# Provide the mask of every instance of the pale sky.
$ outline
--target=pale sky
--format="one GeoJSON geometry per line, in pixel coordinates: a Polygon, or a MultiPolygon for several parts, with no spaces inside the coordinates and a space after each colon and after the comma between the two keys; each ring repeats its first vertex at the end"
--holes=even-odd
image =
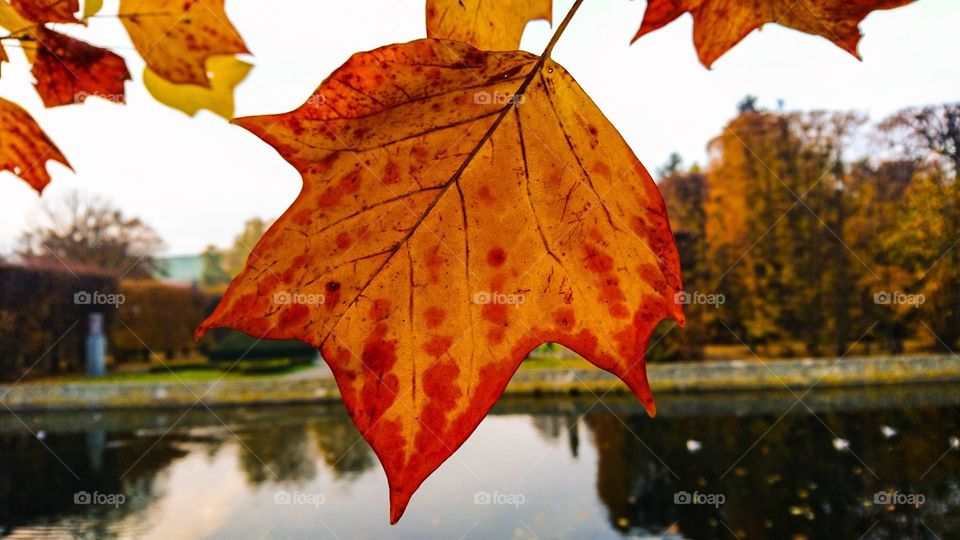
{"type": "MultiPolygon", "coordinates": [[[[862,63],[824,39],[772,25],[752,34],[707,70],[698,62],[692,43],[692,19],[688,15],[628,46],[642,19],[645,1],[586,0],[557,46],[552,57],[567,68],[604,112],[652,173],[676,150],[689,162],[705,162],[705,145],[734,114],[736,103],[747,94],[759,95],[761,104],[773,108],[781,98],[789,109],[855,109],[878,119],[902,107],[960,100],[960,0],[923,0],[899,9],[874,13],[863,22],[862,63]]],[[[299,174],[257,137],[205,111],[192,119],[153,100],[142,86],[142,65],[117,18],[96,18],[87,29],[61,28],[72,35],[112,47],[125,56],[135,80],[127,83],[127,107],[91,99],[84,105],[45,110],[33,89],[27,63],[11,45],[6,48],[13,61],[3,66],[0,95],[26,106],[72,163],[77,174],[51,163],[53,181],[42,197],[55,198],[72,189],[107,197],[128,214],[142,218],[159,232],[169,246],[164,255],[199,253],[207,244],[228,245],[249,217],[278,217],[294,199],[300,188],[299,174]]],[[[353,0],[346,2],[229,0],[226,11],[253,52],[254,69],[236,93],[238,115],[283,113],[300,105],[329,73],[342,64],[352,53],[424,37],[424,0],[353,0]]],[[[37,210],[39,198],[27,184],[8,172],[0,173],[0,253],[8,253],[37,210]]],[[[528,25],[521,48],[540,54],[552,32],[545,21],[528,25]]],[[[554,18],[558,24],[574,0],[554,0],[554,18]]],[[[103,13],[116,13],[116,0],[107,0],[103,13]]]]}

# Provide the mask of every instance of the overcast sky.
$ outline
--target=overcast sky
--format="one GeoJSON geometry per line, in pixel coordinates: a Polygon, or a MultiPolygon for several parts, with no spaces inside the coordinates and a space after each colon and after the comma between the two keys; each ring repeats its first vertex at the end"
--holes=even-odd
{"type": "MultiPolygon", "coordinates": [[[[700,65],[692,45],[692,20],[689,15],[629,46],[642,18],[645,1],[586,0],[552,55],[574,75],[652,173],[675,150],[689,162],[705,160],[705,145],[734,113],[736,104],[745,94],[759,95],[761,104],[773,108],[781,98],[789,109],[857,109],[877,119],[904,106],[960,100],[960,39],[960,0],[921,0],[907,7],[874,13],[863,22],[862,63],[822,38],[771,25],[751,35],[707,70],[700,65]]],[[[246,131],[204,111],[193,119],[154,101],[142,87],[142,64],[116,18],[98,18],[86,29],[65,28],[70,34],[115,48],[125,56],[135,80],[127,83],[128,106],[116,106],[93,98],[84,105],[44,110],[32,87],[29,69],[19,52],[8,46],[12,62],[3,66],[0,94],[27,107],[76,168],[76,174],[54,163],[49,166],[54,179],[42,197],[55,199],[71,189],[106,196],[128,214],[140,217],[157,229],[168,245],[165,255],[198,253],[206,244],[227,245],[249,217],[276,218],[294,199],[300,187],[299,174],[264,143],[246,131]]],[[[424,37],[424,0],[353,0],[346,2],[303,0],[264,3],[247,0],[229,0],[226,10],[253,52],[254,69],[236,93],[239,116],[285,112],[300,105],[331,71],[343,63],[352,53],[424,37]]],[[[17,237],[37,213],[39,198],[26,184],[6,172],[0,174],[0,253],[10,252],[17,237]]],[[[521,48],[540,53],[552,31],[544,21],[528,25],[521,48]]],[[[554,20],[560,22],[573,0],[555,0],[554,20]]],[[[107,0],[103,13],[116,13],[116,1],[107,0]]]]}

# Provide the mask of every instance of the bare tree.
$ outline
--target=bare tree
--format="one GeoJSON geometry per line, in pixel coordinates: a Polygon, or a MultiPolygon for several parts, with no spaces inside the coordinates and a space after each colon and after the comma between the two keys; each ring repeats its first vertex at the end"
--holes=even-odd
{"type": "Polygon", "coordinates": [[[165,245],[155,230],[138,218],[126,216],[108,201],[96,196],[90,196],[73,191],[53,203],[45,202],[41,207],[40,217],[32,228],[20,236],[16,255],[25,260],[52,260],[64,263],[90,266],[114,272],[121,277],[148,278],[155,276],[159,270],[154,254],[165,245]]]}
{"type": "Polygon", "coordinates": [[[948,103],[937,105],[904,109],[884,120],[879,127],[886,134],[891,145],[898,149],[903,156],[923,161],[934,155],[947,160],[952,167],[954,177],[960,172],[960,103],[948,103]]]}

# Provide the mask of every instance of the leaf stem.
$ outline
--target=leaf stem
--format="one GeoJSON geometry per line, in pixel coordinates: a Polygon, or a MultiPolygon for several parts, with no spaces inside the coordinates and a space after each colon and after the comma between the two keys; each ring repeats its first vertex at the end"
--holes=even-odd
{"type": "Polygon", "coordinates": [[[541,56],[541,58],[549,58],[554,47],[577,11],[583,2],[583,0],[576,0],[573,5],[557,28],[541,56]]]}

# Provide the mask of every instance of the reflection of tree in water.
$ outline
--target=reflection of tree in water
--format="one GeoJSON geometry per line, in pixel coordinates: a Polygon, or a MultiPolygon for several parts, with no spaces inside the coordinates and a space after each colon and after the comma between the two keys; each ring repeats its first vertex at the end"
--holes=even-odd
{"type": "Polygon", "coordinates": [[[960,501],[955,496],[960,465],[959,452],[950,453],[924,477],[924,473],[947,449],[947,440],[960,429],[960,409],[924,408],[847,413],[817,413],[830,429],[810,414],[788,414],[767,432],[778,417],[648,418],[640,411],[622,417],[624,423],[609,414],[591,414],[584,419],[594,438],[599,458],[597,478],[598,496],[607,507],[611,524],[624,532],[636,527],[662,531],[675,523],[681,532],[692,538],[730,537],[724,523],[741,537],[756,538],[824,537],[857,538],[871,529],[878,537],[933,538],[924,523],[940,535],[960,529],[960,501]],[[924,494],[927,502],[919,508],[903,505],[888,507],[872,505],[874,493],[884,490],[924,494]],[[726,501],[722,507],[674,504],[674,495],[681,491],[725,495],[726,501]],[[836,451],[831,431],[848,440],[853,453],[836,451]],[[880,425],[904,426],[901,434],[888,440],[880,432],[880,425]],[[691,454],[685,444],[690,437],[702,442],[702,451],[691,454]],[[747,453],[748,448],[763,435],[762,440],[747,453]]]}
{"type": "Polygon", "coordinates": [[[261,417],[240,415],[237,420],[239,427],[232,431],[217,425],[204,425],[185,430],[166,430],[108,432],[96,429],[86,432],[53,432],[44,435],[42,442],[26,431],[0,433],[0,537],[18,527],[29,526],[70,527],[69,536],[107,538],[144,532],[118,527],[147,526],[142,520],[123,518],[144,510],[165,494],[159,491],[157,479],[161,472],[177,460],[191,453],[213,459],[224,446],[236,446],[239,467],[251,485],[275,482],[307,482],[317,477],[320,458],[337,478],[361,473],[373,466],[372,451],[362,440],[354,444],[360,436],[347,415],[312,410],[313,416],[302,416],[289,411],[268,413],[261,417]],[[119,507],[75,505],[73,496],[79,492],[125,495],[126,501],[119,507]]]}
{"type": "Polygon", "coordinates": [[[143,510],[155,500],[155,479],[159,472],[188,453],[178,447],[179,441],[175,435],[140,437],[127,433],[122,434],[94,431],[87,433],[57,433],[46,435],[42,442],[28,432],[4,432],[0,438],[0,537],[18,526],[41,523],[71,522],[84,515],[70,535],[83,537],[108,538],[117,534],[108,527],[125,516],[143,510]],[[118,507],[77,505],[73,499],[78,492],[125,495],[125,503],[118,507]]]}
{"type": "Polygon", "coordinates": [[[343,414],[320,418],[309,423],[308,427],[314,438],[317,451],[336,478],[348,478],[358,475],[372,467],[374,463],[372,451],[348,416],[343,414]]]}
{"type": "Polygon", "coordinates": [[[579,428],[578,424],[579,416],[575,414],[537,414],[532,416],[532,422],[535,429],[547,443],[552,445],[557,443],[562,436],[566,436],[571,454],[574,458],[578,457],[579,445],[579,428]]]}
{"type": "Polygon", "coordinates": [[[236,433],[242,442],[239,461],[248,481],[254,485],[270,482],[305,482],[314,479],[318,475],[317,460],[321,458],[336,478],[354,476],[372,467],[374,463],[371,450],[347,415],[330,413],[303,420],[295,420],[288,423],[272,423],[249,431],[236,433]]]}
{"type": "Polygon", "coordinates": [[[260,426],[255,430],[238,432],[237,436],[242,444],[238,450],[239,455],[238,459],[240,467],[250,484],[257,485],[269,482],[303,482],[315,479],[317,472],[313,450],[303,423],[260,426]]]}

